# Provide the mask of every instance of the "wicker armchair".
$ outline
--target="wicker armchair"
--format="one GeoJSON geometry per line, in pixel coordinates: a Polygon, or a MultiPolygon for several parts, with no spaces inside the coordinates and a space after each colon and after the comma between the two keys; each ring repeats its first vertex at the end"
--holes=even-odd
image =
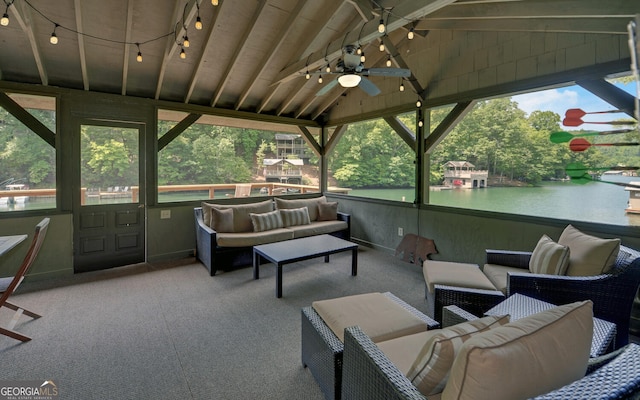
{"type": "MultiPolygon", "coordinates": [[[[427,399],[417,389],[388,359],[359,327],[350,327],[345,330],[345,340],[343,358],[343,371],[342,394],[344,400],[354,400],[427,399]]],[[[640,391],[640,345],[630,344],[618,351],[590,361],[589,373],[583,378],[552,392],[536,397],[536,399],[558,399],[581,398],[616,399],[634,398],[640,391]]]]}
{"type": "MultiPolygon", "coordinates": [[[[486,263],[523,268],[523,273],[509,273],[507,296],[518,293],[554,304],[559,305],[589,299],[593,301],[594,316],[617,324],[617,336],[615,342],[616,349],[629,343],[629,330],[631,311],[640,281],[640,252],[622,245],[614,266],[607,274],[583,277],[533,274],[528,272],[528,266],[531,253],[490,250],[486,250],[486,263]]],[[[467,309],[462,305],[458,304],[462,308],[467,309]]]]}

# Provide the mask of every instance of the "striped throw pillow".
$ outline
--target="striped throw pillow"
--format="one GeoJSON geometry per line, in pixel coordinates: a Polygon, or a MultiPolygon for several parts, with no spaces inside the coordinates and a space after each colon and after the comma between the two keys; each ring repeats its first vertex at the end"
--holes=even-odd
{"type": "Polygon", "coordinates": [[[570,255],[570,251],[568,247],[554,242],[551,238],[544,234],[540,239],[532,253],[529,264],[529,271],[532,273],[554,275],[565,275],[566,272],[569,265],[570,255]]]}
{"type": "Polygon", "coordinates": [[[471,321],[458,324],[451,327],[441,329],[440,333],[432,337],[425,343],[407,374],[407,378],[416,386],[421,393],[427,396],[441,393],[446,385],[453,362],[464,342],[476,334],[507,324],[509,320],[509,315],[503,316],[490,316],[471,321]]]}
{"type": "Polygon", "coordinates": [[[254,228],[254,232],[260,232],[279,228],[283,228],[283,221],[277,209],[275,211],[263,213],[250,213],[250,217],[254,228]]]}
{"type": "Polygon", "coordinates": [[[307,207],[300,207],[302,208],[290,209],[280,209],[279,211],[281,215],[284,226],[285,227],[310,224],[310,218],[307,207]]]}

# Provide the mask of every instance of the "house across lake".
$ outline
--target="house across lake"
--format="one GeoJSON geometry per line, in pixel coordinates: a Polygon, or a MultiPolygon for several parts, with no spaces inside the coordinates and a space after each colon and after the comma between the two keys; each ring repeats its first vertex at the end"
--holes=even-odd
{"type": "Polygon", "coordinates": [[[466,161],[449,161],[445,164],[444,179],[444,186],[455,188],[483,188],[487,187],[488,177],[488,170],[475,170],[475,165],[466,161]]]}

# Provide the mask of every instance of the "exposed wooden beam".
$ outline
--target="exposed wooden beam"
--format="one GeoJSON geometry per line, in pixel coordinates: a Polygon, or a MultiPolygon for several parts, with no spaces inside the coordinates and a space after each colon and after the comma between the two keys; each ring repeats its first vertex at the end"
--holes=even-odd
{"type": "Polygon", "coordinates": [[[0,92],[0,106],[12,115],[51,146],[55,148],[55,133],[53,132],[41,122],[12,99],[4,93],[0,92]]]}
{"type": "Polygon", "coordinates": [[[128,0],[127,13],[127,19],[125,31],[125,37],[124,52],[122,72],[122,77],[121,94],[126,96],[127,90],[127,82],[128,78],[129,62],[131,50],[130,45],[132,33],[133,15],[133,8],[134,0],[128,0]]]}
{"type": "MultiPolygon", "coordinates": [[[[301,89],[309,82],[307,80],[301,79],[297,83],[290,91],[289,95],[285,99],[280,105],[276,112],[276,115],[282,115],[292,103],[300,94],[301,89]]],[[[275,89],[281,85],[274,85],[275,89]]]]}
{"type": "Polygon", "coordinates": [[[635,106],[635,97],[627,92],[619,88],[603,79],[597,80],[586,80],[578,81],[575,83],[594,94],[628,115],[633,118],[635,118],[634,110],[635,106]]]}
{"type": "MultiPolygon", "coordinates": [[[[407,69],[411,71],[411,69],[402,57],[398,51],[396,47],[388,36],[383,36],[382,40],[388,53],[399,68],[407,69]]],[[[411,76],[405,80],[412,86],[414,91],[418,94],[422,94],[424,91],[424,89],[417,79],[413,72],[411,72],[411,76]]]]}
{"type": "Polygon", "coordinates": [[[416,143],[416,136],[399,118],[394,116],[395,117],[384,117],[384,119],[389,125],[400,137],[411,149],[415,149],[416,143]]]}
{"type": "Polygon", "coordinates": [[[84,40],[84,35],[79,32],[84,32],[83,25],[83,21],[81,4],[81,0],[74,0],[74,5],[76,25],[78,29],[77,39],[78,41],[78,47],[81,70],[83,86],[84,90],[88,91],[90,88],[86,58],[86,54],[84,40]]]}
{"type": "Polygon", "coordinates": [[[199,53],[199,57],[190,80],[188,90],[183,102],[189,103],[192,95],[197,85],[198,80],[204,64],[205,54],[207,53],[207,49],[209,49],[209,43],[213,43],[213,34],[218,18],[221,14],[220,12],[221,8],[216,7],[212,19],[211,23],[207,26],[207,32],[205,41],[202,47],[202,51],[199,53]]]}
{"type": "Polygon", "coordinates": [[[367,0],[346,0],[351,4],[352,4],[354,8],[364,21],[368,21],[373,18],[372,9],[372,5],[371,1],[367,0]]]}
{"type": "MultiPolygon", "coordinates": [[[[155,99],[159,99],[162,88],[167,67],[178,48],[175,41],[176,37],[182,37],[184,34],[184,27],[176,25],[176,21],[182,21],[184,15],[185,21],[190,21],[195,16],[196,8],[195,6],[196,0],[188,0],[184,6],[181,2],[176,2],[173,13],[169,30],[171,32],[176,30],[175,35],[171,35],[166,38],[167,42],[165,47],[165,51],[160,70],[156,88],[155,99]]],[[[224,1],[220,7],[222,7],[228,3],[224,1]]]]}
{"type": "Polygon", "coordinates": [[[191,113],[182,120],[167,132],[163,136],[158,139],[158,151],[162,150],[166,146],[199,119],[203,115],[201,114],[191,113]]]}
{"type": "Polygon", "coordinates": [[[272,47],[266,52],[267,56],[258,63],[258,67],[251,78],[249,80],[249,84],[243,91],[235,105],[236,110],[240,109],[253,88],[260,77],[271,63],[276,56],[279,49],[285,41],[293,28],[295,20],[299,18],[302,10],[306,3],[306,0],[298,0],[295,8],[291,11],[287,20],[280,31],[278,37],[274,38],[272,47]]]}
{"type": "Polygon", "coordinates": [[[9,9],[25,34],[27,35],[29,41],[36,66],[37,67],[42,85],[47,86],[48,84],[48,76],[44,64],[43,59],[33,27],[34,25],[31,15],[31,8],[25,5],[24,2],[14,2],[13,7],[9,7],[9,9]],[[17,10],[19,6],[21,10],[17,10]]]}
{"type": "MultiPolygon", "coordinates": [[[[340,56],[344,45],[357,43],[366,44],[377,39],[383,35],[378,30],[378,20],[371,20],[363,26],[361,31],[353,31],[348,33],[344,38],[330,42],[325,50],[316,51],[307,58],[299,60],[291,64],[282,70],[275,79],[275,82],[287,81],[296,77],[306,69],[315,70],[323,65],[325,58],[334,59],[340,56]]],[[[409,21],[415,20],[431,13],[454,2],[456,0],[406,0],[394,8],[394,13],[390,15],[386,25],[387,30],[387,34],[403,27],[409,21]]]]}
{"type": "Polygon", "coordinates": [[[473,101],[467,101],[458,103],[432,132],[429,136],[425,138],[424,148],[426,153],[429,153],[464,117],[467,113],[471,111],[476,102],[475,100],[473,101]]]}
{"type": "MultiPolygon", "coordinates": [[[[293,60],[297,60],[302,57],[302,55],[309,53],[309,48],[311,44],[317,36],[328,28],[333,20],[339,16],[342,11],[342,7],[346,4],[346,0],[337,0],[335,6],[324,7],[324,14],[318,16],[315,24],[312,24],[312,29],[302,37],[298,52],[294,55],[293,60]]],[[[280,86],[280,83],[276,83],[271,86],[269,91],[262,101],[257,111],[258,113],[262,112],[280,86]]],[[[294,90],[290,94],[278,108],[277,115],[281,115],[293,100],[298,96],[299,92],[294,90]]]]}
{"type": "Polygon", "coordinates": [[[321,157],[322,151],[321,146],[319,145],[317,141],[311,133],[307,128],[303,126],[298,127],[304,138],[306,143],[310,146],[317,156],[321,157]]]}
{"type": "Polygon", "coordinates": [[[313,114],[312,117],[313,120],[317,119],[320,115],[330,108],[333,105],[343,96],[347,89],[337,85],[331,92],[325,95],[323,101],[318,105],[313,114]]]}
{"type": "Polygon", "coordinates": [[[325,154],[326,154],[330,153],[343,135],[346,131],[348,127],[348,125],[340,125],[335,127],[335,129],[333,133],[327,142],[325,146],[325,154]]]}
{"type": "Polygon", "coordinates": [[[511,19],[490,18],[484,19],[426,19],[419,22],[416,26],[416,31],[443,30],[478,31],[498,31],[531,32],[582,33],[627,34],[626,27],[630,19],[626,17],[606,18],[545,18],[511,19]]]}
{"type": "Polygon", "coordinates": [[[262,11],[267,3],[267,1],[259,1],[253,15],[252,19],[248,24],[241,39],[240,40],[232,57],[230,62],[228,63],[227,68],[223,74],[221,80],[218,84],[216,90],[210,103],[212,107],[215,107],[231,77],[232,72],[239,60],[241,55],[246,49],[248,40],[253,30],[253,27],[256,23],[262,13],[262,11]]]}

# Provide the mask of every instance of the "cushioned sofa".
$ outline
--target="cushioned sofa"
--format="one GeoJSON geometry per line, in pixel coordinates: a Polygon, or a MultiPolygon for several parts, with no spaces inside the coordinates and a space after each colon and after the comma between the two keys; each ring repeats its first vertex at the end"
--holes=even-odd
{"type": "Polygon", "coordinates": [[[196,233],[196,256],[213,276],[217,271],[234,267],[250,265],[252,261],[252,246],[322,234],[331,234],[346,240],[350,240],[350,215],[337,211],[338,202],[328,202],[325,196],[317,196],[295,199],[276,198],[239,204],[218,204],[203,202],[201,207],[194,208],[196,233]]]}
{"type": "Polygon", "coordinates": [[[444,328],[404,336],[381,342],[374,342],[358,326],[346,327],[343,358],[342,399],[385,399],[436,399],[511,400],[532,398],[541,399],[617,399],[636,398],[640,385],[640,346],[631,344],[620,350],[597,359],[589,359],[592,330],[592,302],[588,300],[561,306],[512,322],[505,316],[486,317],[444,328]]]}

